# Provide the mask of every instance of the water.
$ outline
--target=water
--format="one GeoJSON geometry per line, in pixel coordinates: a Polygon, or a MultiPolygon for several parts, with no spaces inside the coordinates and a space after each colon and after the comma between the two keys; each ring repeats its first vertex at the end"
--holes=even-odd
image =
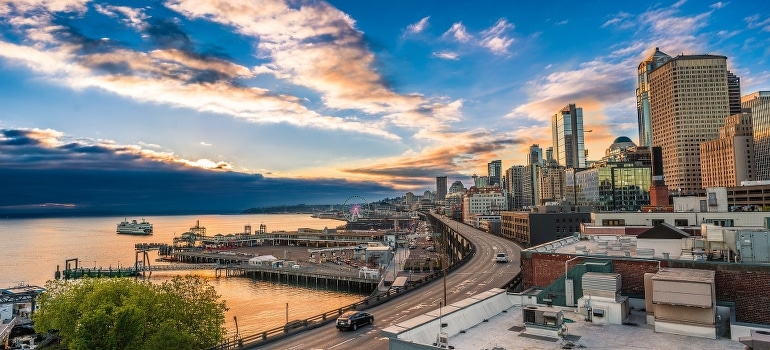
{"type": "MultiPolygon", "coordinates": [[[[198,221],[207,229],[207,235],[237,233],[243,232],[245,225],[250,224],[253,232],[258,230],[261,224],[265,224],[268,232],[277,231],[295,231],[299,228],[335,228],[344,222],[336,220],[311,218],[309,214],[280,214],[274,215],[257,214],[251,215],[148,216],[143,218],[154,225],[154,234],[150,236],[119,235],[115,233],[115,227],[124,217],[17,219],[0,219],[0,288],[12,287],[22,283],[43,286],[47,280],[53,279],[57,266],[63,270],[65,259],[78,258],[82,267],[104,267],[132,266],[135,259],[134,243],[172,243],[174,237],[179,237],[198,221]]],[[[153,272],[150,281],[161,282],[179,274],[193,273],[202,277],[215,287],[230,309],[226,314],[226,326],[230,335],[235,332],[234,317],[237,317],[238,329],[242,336],[284,325],[287,318],[287,303],[289,320],[303,319],[359,301],[364,296],[351,293],[310,289],[275,283],[258,281],[241,277],[215,278],[213,271],[198,270],[186,272],[153,272]]],[[[141,217],[128,217],[129,221],[133,219],[140,221],[141,217]]]]}

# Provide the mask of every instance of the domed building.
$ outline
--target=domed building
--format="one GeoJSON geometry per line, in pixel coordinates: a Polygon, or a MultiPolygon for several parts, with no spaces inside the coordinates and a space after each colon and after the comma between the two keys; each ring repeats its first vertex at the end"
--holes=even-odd
{"type": "Polygon", "coordinates": [[[605,152],[605,156],[591,168],[581,171],[567,172],[567,198],[580,206],[591,206],[600,211],[640,211],[643,205],[648,205],[650,200],[651,172],[651,153],[649,147],[638,147],[629,137],[621,136],[616,138],[605,152]],[[571,189],[573,182],[576,186],[571,189]]]}

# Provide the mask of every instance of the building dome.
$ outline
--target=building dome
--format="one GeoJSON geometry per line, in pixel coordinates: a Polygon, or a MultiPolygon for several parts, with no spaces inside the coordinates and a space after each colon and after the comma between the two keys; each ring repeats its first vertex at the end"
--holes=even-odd
{"type": "Polygon", "coordinates": [[[615,139],[613,143],[606,152],[607,155],[628,150],[629,148],[636,147],[636,144],[628,137],[624,136],[620,136],[615,139]]]}

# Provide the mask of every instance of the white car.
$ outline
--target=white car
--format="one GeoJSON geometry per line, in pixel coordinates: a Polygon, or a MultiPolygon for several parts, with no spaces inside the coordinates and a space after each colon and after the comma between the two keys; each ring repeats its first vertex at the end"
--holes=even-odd
{"type": "Polygon", "coordinates": [[[497,253],[496,258],[496,262],[501,263],[506,263],[509,261],[508,258],[507,253],[497,253]]]}

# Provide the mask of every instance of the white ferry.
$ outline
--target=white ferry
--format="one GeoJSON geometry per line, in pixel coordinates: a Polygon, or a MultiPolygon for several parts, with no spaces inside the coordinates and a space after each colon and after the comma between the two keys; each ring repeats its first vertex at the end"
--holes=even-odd
{"type": "Polygon", "coordinates": [[[135,220],[133,220],[130,222],[125,219],[117,225],[116,233],[120,234],[143,235],[151,235],[153,232],[153,225],[143,219],[140,223],[135,220]]]}

